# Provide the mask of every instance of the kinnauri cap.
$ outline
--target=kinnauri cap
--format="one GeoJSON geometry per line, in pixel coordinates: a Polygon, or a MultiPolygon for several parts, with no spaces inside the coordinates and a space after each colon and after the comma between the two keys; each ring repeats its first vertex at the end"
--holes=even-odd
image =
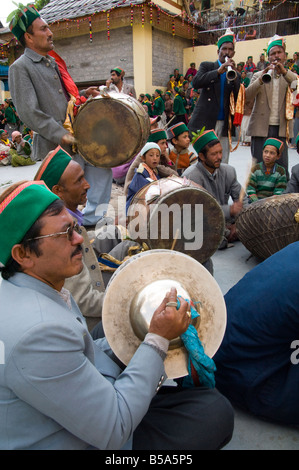
{"type": "Polygon", "coordinates": [[[224,35],[220,37],[217,43],[218,48],[219,50],[222,45],[222,44],[226,42],[230,42],[234,44],[235,42],[235,34],[229,29],[227,29],[224,35]]]}
{"type": "Polygon", "coordinates": [[[50,190],[58,183],[63,173],[68,165],[72,160],[71,156],[63,149],[59,145],[56,149],[48,154],[43,161],[37,173],[34,178],[35,181],[39,180],[43,180],[46,184],[50,190]]]}
{"type": "Polygon", "coordinates": [[[194,149],[197,153],[200,153],[205,146],[209,143],[214,140],[219,140],[214,130],[208,130],[199,135],[199,136],[192,144],[192,145],[194,149]]]}
{"type": "Polygon", "coordinates": [[[285,51],[286,44],[284,38],[281,37],[277,35],[274,35],[270,40],[268,43],[267,51],[267,55],[269,55],[270,49],[275,46],[279,46],[283,48],[285,51]]]}
{"type": "Polygon", "coordinates": [[[284,143],[278,139],[274,138],[268,138],[264,143],[263,148],[268,145],[271,145],[277,148],[278,152],[280,153],[283,147],[284,143]]]}
{"type": "Polygon", "coordinates": [[[179,122],[168,129],[167,132],[168,138],[169,140],[175,137],[177,137],[184,132],[187,131],[189,132],[189,130],[185,123],[181,122],[179,122]]]}
{"type": "Polygon", "coordinates": [[[163,139],[167,139],[167,135],[165,130],[163,129],[154,129],[156,130],[152,130],[149,137],[148,138],[147,142],[158,142],[158,141],[163,139]]]}
{"type": "Polygon", "coordinates": [[[118,73],[120,75],[124,74],[124,70],[118,67],[111,69],[110,73],[112,73],[114,71],[118,73]]]}
{"type": "Polygon", "coordinates": [[[44,182],[40,181],[28,181],[16,187],[0,204],[0,266],[5,266],[11,257],[11,251],[13,246],[21,242],[28,231],[36,221],[48,207],[50,204],[60,197],[51,192],[44,182]]]}
{"type": "Polygon", "coordinates": [[[8,24],[9,22],[9,27],[11,31],[15,36],[18,40],[22,37],[34,20],[40,17],[40,15],[33,4],[29,4],[26,6],[19,4],[19,8],[10,13],[7,19],[8,24]]]}

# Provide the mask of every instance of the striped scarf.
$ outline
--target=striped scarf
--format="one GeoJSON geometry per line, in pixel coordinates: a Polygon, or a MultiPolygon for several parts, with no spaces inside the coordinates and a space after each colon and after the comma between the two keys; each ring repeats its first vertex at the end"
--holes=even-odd
{"type": "Polygon", "coordinates": [[[233,152],[238,148],[240,141],[241,131],[239,134],[237,145],[232,149],[232,140],[231,136],[232,132],[232,124],[235,126],[241,126],[242,121],[244,113],[245,99],[245,88],[244,84],[240,84],[240,86],[236,102],[235,104],[234,95],[231,91],[230,98],[230,105],[229,122],[228,139],[229,137],[230,151],[233,152]],[[232,116],[234,116],[233,124],[232,121],[232,116]]]}

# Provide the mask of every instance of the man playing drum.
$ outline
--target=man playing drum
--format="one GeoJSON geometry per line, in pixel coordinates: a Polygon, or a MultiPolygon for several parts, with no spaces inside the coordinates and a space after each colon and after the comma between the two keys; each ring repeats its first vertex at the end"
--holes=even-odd
{"type": "Polygon", "coordinates": [[[237,179],[236,170],[230,165],[222,163],[222,146],[214,130],[208,130],[203,133],[193,142],[193,146],[198,155],[198,162],[185,170],[183,175],[203,187],[214,196],[222,208],[227,224],[227,228],[222,248],[226,248],[228,242],[236,240],[234,219],[241,211],[244,203],[240,200],[241,186],[237,179]],[[227,204],[230,196],[234,202],[231,205],[227,204]]]}
{"type": "MultiPolygon", "coordinates": [[[[10,66],[9,81],[9,87],[20,119],[35,132],[33,144],[32,160],[42,160],[52,150],[61,145],[84,169],[86,178],[90,185],[87,203],[84,212],[84,226],[95,225],[104,214],[96,214],[96,210],[99,204],[109,204],[112,186],[112,170],[108,168],[101,168],[90,165],[78,154],[73,154],[72,145],[75,141],[73,135],[65,129],[64,124],[69,106],[73,95],[79,104],[87,99],[80,97],[77,88],[67,71],[63,60],[54,52],[53,35],[47,24],[40,16],[39,12],[33,7],[29,7],[22,10],[18,9],[15,13],[19,15],[17,22],[12,21],[9,26],[13,33],[25,48],[24,54],[10,66]],[[26,28],[26,33],[22,28],[23,23],[26,28]],[[51,55],[55,54],[55,60],[51,55]]],[[[85,92],[86,97],[100,94],[95,87],[89,87],[85,92]]]]}

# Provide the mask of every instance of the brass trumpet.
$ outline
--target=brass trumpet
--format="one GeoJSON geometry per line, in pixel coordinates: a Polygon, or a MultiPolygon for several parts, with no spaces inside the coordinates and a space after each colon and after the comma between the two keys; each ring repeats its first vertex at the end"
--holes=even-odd
{"type": "MultiPolygon", "coordinates": [[[[236,71],[230,66],[227,67],[226,77],[228,81],[234,81],[236,79],[237,75],[236,71]]],[[[226,63],[229,58],[226,55],[225,61],[226,63]]]]}

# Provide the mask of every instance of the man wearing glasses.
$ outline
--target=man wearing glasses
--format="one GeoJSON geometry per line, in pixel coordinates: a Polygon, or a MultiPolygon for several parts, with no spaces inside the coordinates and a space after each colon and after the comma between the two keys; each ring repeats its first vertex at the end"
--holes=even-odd
{"type": "Polygon", "coordinates": [[[0,287],[0,337],[5,349],[4,363],[0,365],[0,450],[21,449],[25,450],[118,449],[184,449],[221,448],[231,437],[233,426],[233,415],[229,402],[215,390],[201,387],[173,389],[171,393],[157,394],[165,379],[164,361],[170,340],[179,336],[189,327],[188,303],[181,298],[180,308],[176,310],[177,291],[172,288],[153,314],[148,333],[126,368],[117,364],[105,338],[94,341],[88,332],[85,320],[73,298],[64,287],[64,279],[82,271],[82,237],[76,230],[77,226],[61,200],[40,181],[13,184],[0,197],[0,270],[3,278],[0,287]]]}

